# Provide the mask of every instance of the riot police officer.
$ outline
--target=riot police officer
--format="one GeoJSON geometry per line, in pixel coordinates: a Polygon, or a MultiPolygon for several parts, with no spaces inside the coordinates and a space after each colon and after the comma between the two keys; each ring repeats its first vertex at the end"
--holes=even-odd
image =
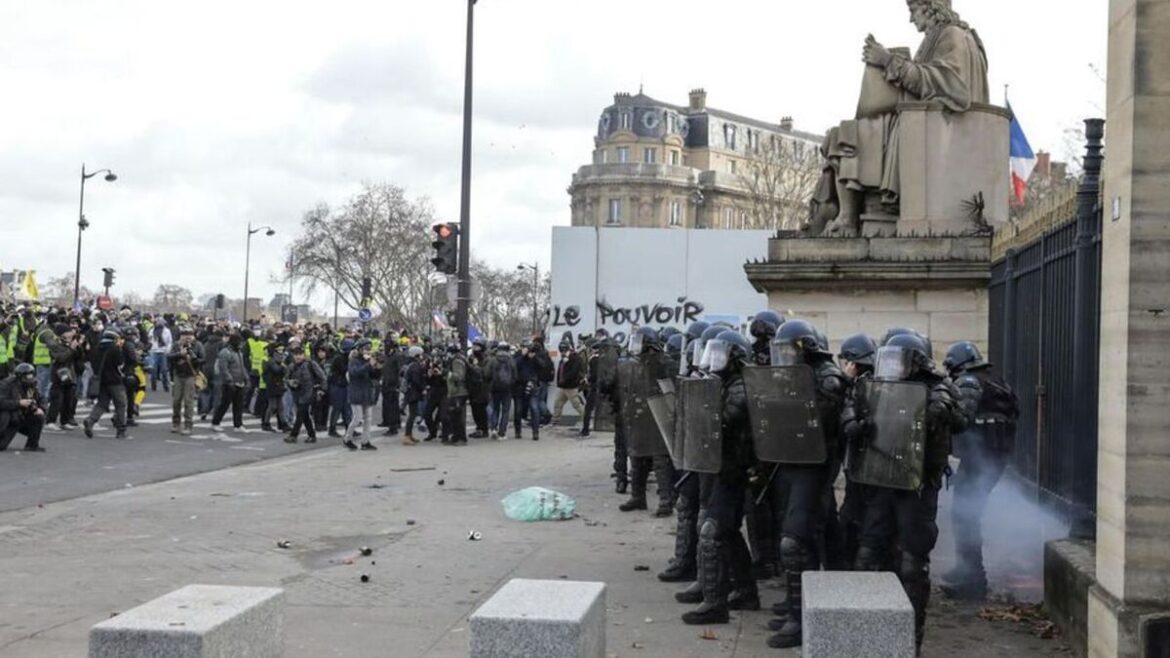
{"type": "Polygon", "coordinates": [[[674,470],[661,435],[646,405],[649,397],[657,393],[657,381],[674,375],[679,369],[663,351],[658,332],[650,327],[643,327],[631,335],[628,357],[618,365],[618,385],[620,392],[620,419],[625,428],[626,447],[629,454],[630,476],[630,498],[619,506],[619,511],[647,510],[646,492],[650,471],[656,474],[659,503],[654,516],[667,517],[674,513],[674,470]]]}
{"type": "MultiPolygon", "coordinates": [[[[675,551],[666,569],[658,574],[658,579],[664,582],[689,582],[697,580],[698,523],[700,506],[700,474],[678,469],[676,492],[676,520],[675,551]]],[[[692,347],[709,325],[705,322],[696,322],[688,327],[686,333],[671,337],[668,343],[668,354],[673,351],[672,343],[678,342],[680,363],[679,378],[688,377],[698,368],[692,347]]],[[[674,466],[681,467],[679,461],[675,459],[674,466]]]]}
{"type": "MultiPolygon", "coordinates": [[[[788,373],[782,380],[764,376],[757,386],[749,376],[749,391],[766,386],[769,381],[785,381],[793,393],[783,396],[805,401],[805,416],[798,416],[785,407],[777,407],[767,425],[784,431],[768,431],[758,428],[755,435],[758,457],[778,464],[776,475],[768,487],[780,533],[780,559],[784,570],[787,593],[787,613],[784,618],[772,620],[768,627],[778,632],[767,640],[772,648],[797,647],[802,643],[802,605],[801,574],[806,570],[816,570],[823,562],[820,547],[827,517],[835,518],[835,503],[830,490],[840,468],[841,456],[838,423],[847,388],[845,376],[821,345],[816,327],[804,320],[790,320],[781,325],[773,343],[771,365],[788,373]],[[780,441],[767,455],[760,449],[766,442],[780,441]],[[833,507],[831,516],[826,509],[827,505],[833,507]],[[807,402],[816,403],[810,410],[807,402]]],[[[766,409],[753,406],[753,412],[763,416],[766,409]]],[[[753,418],[754,429],[760,419],[753,418]]]]}
{"type": "Polygon", "coordinates": [[[950,346],[943,364],[954,380],[960,395],[959,403],[968,421],[967,430],[954,436],[953,454],[961,463],[954,477],[954,500],[952,510],[952,523],[956,554],[956,567],[943,578],[942,593],[953,598],[981,600],[986,596],[987,582],[983,562],[982,516],[990,493],[1000,478],[1014,448],[1015,424],[1019,413],[1017,397],[1008,384],[995,374],[974,343],[963,341],[950,346]]]}
{"type": "Polygon", "coordinates": [[[912,332],[893,335],[877,353],[872,383],[866,383],[841,418],[849,440],[852,476],[869,485],[857,563],[858,570],[881,571],[890,561],[898,564],[898,575],[915,612],[916,640],[920,647],[930,594],[929,559],[937,538],[937,500],[943,477],[949,472],[948,460],[952,432],[961,431],[966,424],[957,400],[957,392],[946,378],[933,371],[928,340],[912,332]]]}
{"type": "Polygon", "coordinates": [[[703,362],[720,386],[714,390],[720,410],[718,471],[712,481],[699,536],[699,564],[703,599],[699,607],[682,615],[683,622],[689,625],[728,623],[731,609],[754,610],[759,608],[759,598],[751,563],[751,555],[740,531],[745,511],[745,498],[751,470],[755,463],[749,424],[747,395],[742,378],[743,365],[752,361],[752,344],[738,332],[726,330],[705,344],[703,362]]]}
{"type": "MultiPolygon", "coordinates": [[[[835,570],[848,570],[855,564],[865,506],[866,487],[852,478],[846,469],[845,495],[838,514],[838,528],[841,552],[840,556],[827,555],[828,568],[835,570]]],[[[857,395],[858,382],[872,377],[874,358],[877,346],[874,340],[866,334],[856,334],[843,339],[837,359],[848,380],[845,408],[850,408],[852,399],[857,395]]],[[[829,550],[833,543],[827,537],[825,547],[829,550]]]]}

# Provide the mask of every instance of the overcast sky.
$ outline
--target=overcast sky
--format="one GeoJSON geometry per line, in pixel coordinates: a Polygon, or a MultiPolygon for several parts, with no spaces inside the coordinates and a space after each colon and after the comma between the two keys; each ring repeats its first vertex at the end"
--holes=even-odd
{"type": "MultiPolygon", "coordinates": [[[[159,283],[177,283],[200,293],[242,295],[246,224],[271,225],[278,234],[252,240],[252,295],[271,296],[302,212],[319,201],[339,205],[365,181],[391,181],[433,201],[442,218],[458,221],[462,86],[466,3],[461,0],[222,1],[179,4],[154,0],[0,0],[0,269],[36,269],[43,280],[73,270],[80,166],[113,168],[118,182],[88,182],[82,271],[85,284],[99,287],[102,265],[118,268],[118,286],[149,296],[159,283]]],[[[661,100],[685,105],[689,88],[705,87],[711,106],[773,122],[792,114],[798,129],[820,132],[854,112],[861,73],[860,50],[867,32],[889,46],[919,44],[903,0],[483,0],[477,3],[473,194],[474,254],[504,268],[535,258],[548,265],[550,227],[570,223],[567,188],[574,170],[589,161],[597,117],[616,91],[644,92],[661,100]]],[[[1001,103],[1004,83],[1033,147],[1065,155],[1064,131],[1088,116],[1103,116],[1107,2],[1097,0],[954,0],[955,8],[981,35],[988,49],[993,100],[1001,103]]]]}

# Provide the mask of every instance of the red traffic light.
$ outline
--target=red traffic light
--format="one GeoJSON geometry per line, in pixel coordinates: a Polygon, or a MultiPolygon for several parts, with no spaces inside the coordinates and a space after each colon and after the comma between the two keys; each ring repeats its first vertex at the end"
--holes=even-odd
{"type": "Polygon", "coordinates": [[[449,226],[445,225],[441,225],[438,230],[438,235],[442,238],[449,238],[453,233],[449,226]]]}

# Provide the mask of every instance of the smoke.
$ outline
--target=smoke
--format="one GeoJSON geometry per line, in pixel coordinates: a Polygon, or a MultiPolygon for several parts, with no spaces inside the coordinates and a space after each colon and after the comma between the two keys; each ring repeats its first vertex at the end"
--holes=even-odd
{"type": "MultiPolygon", "coordinates": [[[[1009,596],[1020,602],[1040,602],[1043,598],[1043,555],[1045,542],[1066,537],[1069,529],[1068,523],[1040,505],[1031,491],[1010,473],[1005,473],[991,493],[983,516],[984,562],[990,589],[993,594],[1009,596]]],[[[939,538],[932,556],[932,571],[936,581],[955,564],[954,535],[952,520],[954,492],[953,488],[940,493],[938,517],[939,538]]]]}

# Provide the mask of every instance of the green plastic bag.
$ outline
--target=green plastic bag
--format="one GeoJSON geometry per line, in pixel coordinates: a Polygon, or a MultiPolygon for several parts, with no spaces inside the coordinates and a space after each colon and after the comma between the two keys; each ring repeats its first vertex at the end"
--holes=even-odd
{"type": "Polygon", "coordinates": [[[549,520],[567,520],[574,517],[575,507],[575,501],[562,493],[541,487],[529,487],[512,493],[502,500],[504,511],[507,517],[514,520],[527,522],[549,520]]]}

